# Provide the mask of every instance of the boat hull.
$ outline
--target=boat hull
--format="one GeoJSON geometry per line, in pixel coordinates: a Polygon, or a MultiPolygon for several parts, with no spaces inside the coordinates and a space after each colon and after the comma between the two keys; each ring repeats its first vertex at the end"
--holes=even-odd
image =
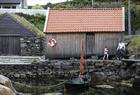
{"type": "Polygon", "coordinates": [[[80,80],[74,79],[76,80],[68,80],[65,84],[65,88],[67,92],[76,91],[82,91],[80,90],[84,91],[89,89],[89,84],[90,83],[86,82],[80,80]]]}

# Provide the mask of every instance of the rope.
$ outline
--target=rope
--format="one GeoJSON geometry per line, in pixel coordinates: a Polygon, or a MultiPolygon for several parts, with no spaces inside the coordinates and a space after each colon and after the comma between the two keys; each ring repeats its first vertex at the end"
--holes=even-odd
{"type": "MultiPolygon", "coordinates": [[[[40,86],[39,87],[44,88],[48,88],[48,89],[56,87],[64,84],[66,81],[64,81],[60,83],[55,85],[47,86],[40,86]]],[[[22,86],[30,88],[38,87],[38,86],[33,86],[21,83],[17,82],[13,82],[13,84],[22,86]]]]}

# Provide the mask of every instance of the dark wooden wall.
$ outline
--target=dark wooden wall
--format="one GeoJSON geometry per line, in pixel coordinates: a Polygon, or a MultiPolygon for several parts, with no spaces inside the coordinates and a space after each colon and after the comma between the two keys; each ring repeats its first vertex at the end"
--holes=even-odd
{"type": "Polygon", "coordinates": [[[85,39],[85,33],[61,33],[61,34],[59,33],[57,34],[47,34],[45,38],[44,48],[44,52],[46,56],[46,57],[53,58],[64,58],[75,57],[77,56],[78,58],[80,49],[80,44],[82,39],[85,39]],[[57,43],[56,47],[50,47],[48,44],[48,40],[49,38],[53,38],[55,39],[57,43]]]}
{"type": "Polygon", "coordinates": [[[20,37],[14,36],[16,37],[12,36],[0,36],[0,55],[20,55],[20,37]]]}
{"type": "Polygon", "coordinates": [[[45,40],[44,43],[44,53],[46,56],[46,58],[66,58],[75,57],[79,57],[80,53],[80,45],[82,38],[84,41],[84,51],[85,55],[91,56],[94,55],[103,55],[103,51],[105,47],[106,46],[109,50],[110,55],[114,55],[116,51],[117,46],[120,39],[121,41],[122,37],[122,33],[53,33],[51,34],[46,34],[45,40]],[[48,39],[50,38],[54,38],[57,42],[57,43],[56,47],[50,47],[48,44],[48,39]]]}
{"type": "Polygon", "coordinates": [[[110,56],[111,55],[114,55],[116,52],[117,46],[119,42],[119,41],[123,39],[123,33],[96,33],[95,36],[95,46],[93,54],[99,55],[103,55],[104,48],[107,47],[109,51],[110,56]]]}

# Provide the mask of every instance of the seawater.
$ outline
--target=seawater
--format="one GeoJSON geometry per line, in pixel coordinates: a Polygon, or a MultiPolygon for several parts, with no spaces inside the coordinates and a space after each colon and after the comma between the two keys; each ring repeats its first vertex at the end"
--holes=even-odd
{"type": "MultiPolygon", "coordinates": [[[[140,95],[140,89],[135,89],[131,87],[127,86],[119,85],[119,86],[114,87],[116,88],[94,88],[90,87],[88,91],[84,90],[86,91],[72,91],[68,93],[69,92],[63,91],[58,91],[48,92],[51,93],[62,93],[62,94],[63,95],[140,95]]],[[[52,94],[43,93],[35,92],[37,93],[33,93],[23,94],[26,95],[61,95],[61,94],[52,94]]]]}

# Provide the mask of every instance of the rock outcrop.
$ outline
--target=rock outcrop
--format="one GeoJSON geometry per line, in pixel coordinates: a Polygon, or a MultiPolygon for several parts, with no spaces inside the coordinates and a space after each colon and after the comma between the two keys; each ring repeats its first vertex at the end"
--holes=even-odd
{"type": "Polygon", "coordinates": [[[16,93],[15,93],[9,88],[5,86],[0,84],[0,95],[16,95],[16,93]]]}
{"type": "Polygon", "coordinates": [[[17,93],[13,86],[12,85],[11,80],[8,78],[2,75],[0,75],[0,95],[16,95],[17,93]]]}

